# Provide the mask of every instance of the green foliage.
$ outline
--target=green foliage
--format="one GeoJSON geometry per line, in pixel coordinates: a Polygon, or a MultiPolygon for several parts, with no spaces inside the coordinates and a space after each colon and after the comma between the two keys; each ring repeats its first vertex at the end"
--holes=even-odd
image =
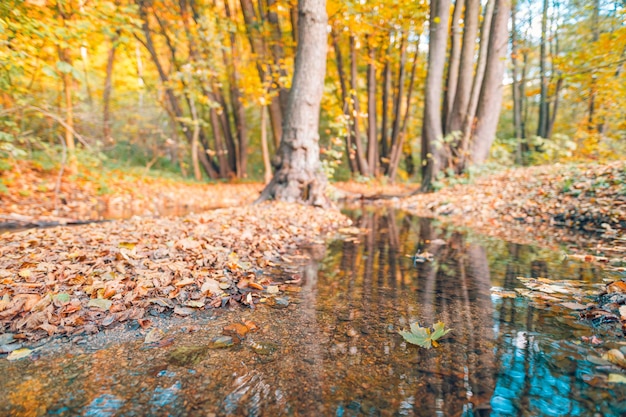
{"type": "Polygon", "coordinates": [[[439,346],[437,340],[449,333],[453,329],[445,329],[445,324],[442,322],[438,322],[434,324],[432,329],[428,327],[420,327],[418,323],[414,323],[410,325],[410,331],[400,331],[399,333],[407,342],[429,349],[434,346],[435,347],[439,346]]]}

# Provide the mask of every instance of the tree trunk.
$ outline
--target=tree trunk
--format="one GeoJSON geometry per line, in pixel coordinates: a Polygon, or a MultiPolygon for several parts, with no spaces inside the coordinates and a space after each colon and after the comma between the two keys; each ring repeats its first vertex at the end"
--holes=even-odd
{"type": "Polygon", "coordinates": [[[358,96],[357,69],[357,60],[355,44],[355,38],[351,35],[349,40],[350,50],[350,75],[351,96],[352,108],[352,135],[356,150],[357,160],[359,171],[362,176],[369,176],[369,168],[365,156],[360,129],[360,108],[358,96]]]}
{"type": "MultiPolygon", "coordinates": [[[[404,144],[404,140],[406,136],[406,130],[408,125],[409,115],[411,114],[410,107],[411,100],[414,87],[419,54],[419,48],[416,47],[416,49],[413,60],[412,67],[408,89],[406,97],[404,118],[403,119],[398,141],[397,146],[391,153],[390,162],[389,178],[392,183],[395,181],[398,165],[399,167],[400,156],[402,153],[404,144]]],[[[413,168],[409,164],[410,160],[412,163],[412,154],[407,155],[407,174],[412,175],[413,168]],[[410,171],[408,167],[411,167],[410,171]]],[[[419,35],[415,44],[419,46],[419,35]]]]}
{"type": "Polygon", "coordinates": [[[507,50],[508,36],[508,21],[510,14],[510,0],[496,0],[491,32],[489,39],[489,46],[487,58],[487,64],[477,112],[477,123],[473,141],[471,157],[474,164],[483,164],[487,158],[492,144],[495,139],[502,101],[502,84],[505,66],[505,58],[507,50]]]}
{"type": "MultiPolygon", "coordinates": [[[[264,84],[268,82],[268,76],[262,64],[267,58],[267,47],[262,36],[260,31],[262,26],[253,5],[252,0],[240,0],[241,8],[251,47],[253,54],[257,54],[257,68],[261,82],[264,84]]],[[[278,149],[280,139],[282,135],[283,112],[282,111],[279,97],[275,96],[270,101],[269,112],[275,145],[278,149]]]]}
{"type": "MultiPolygon", "coordinates": [[[[77,173],[77,163],[75,150],[74,127],[72,88],[73,81],[71,72],[63,72],[62,76],[65,104],[65,143],[68,152],[69,172],[73,174],[77,173]]],[[[71,66],[71,60],[69,56],[69,50],[65,49],[59,49],[59,56],[61,61],[71,66]]]]}
{"type": "Polygon", "coordinates": [[[540,46],[540,55],[539,59],[540,71],[540,93],[539,114],[539,118],[537,132],[537,136],[544,138],[547,138],[548,112],[548,79],[546,75],[546,58],[547,28],[549,0],[544,0],[543,5],[542,22],[540,46]]]}
{"type": "Polygon", "coordinates": [[[469,156],[469,149],[471,137],[475,126],[475,118],[480,96],[487,63],[488,47],[491,30],[491,25],[494,13],[495,0],[488,0],[485,10],[483,20],[481,31],[481,41],[478,59],[467,112],[462,128],[462,138],[458,149],[454,149],[457,162],[455,168],[457,173],[462,172],[466,167],[469,156]]]}
{"type": "Polygon", "coordinates": [[[421,190],[426,191],[432,190],[432,183],[441,168],[442,159],[441,150],[437,146],[437,141],[441,140],[443,132],[441,122],[441,96],[443,84],[443,74],[445,65],[448,23],[450,0],[432,0],[431,5],[429,25],[430,30],[427,75],[425,84],[421,158],[422,164],[422,177],[421,190]]]}
{"type": "Polygon", "coordinates": [[[388,158],[389,156],[388,130],[389,120],[389,101],[391,93],[391,67],[390,63],[391,47],[391,36],[389,40],[390,43],[387,50],[385,65],[383,70],[384,78],[383,85],[382,108],[381,144],[380,157],[380,162],[383,167],[387,166],[389,162],[388,158]]]}
{"type": "MultiPolygon", "coordinates": [[[[454,103],[458,80],[461,51],[461,39],[462,31],[460,27],[460,21],[464,6],[466,0],[456,0],[451,25],[451,36],[452,40],[451,45],[445,94],[444,98],[443,113],[443,118],[442,125],[447,129],[449,117],[454,103]]],[[[464,20],[464,25],[466,25],[467,16],[464,20]]],[[[446,131],[445,133],[450,133],[446,131]]]]}
{"type": "MultiPolygon", "coordinates": [[[[183,112],[174,92],[169,85],[169,79],[162,66],[152,40],[151,31],[148,22],[148,17],[145,10],[145,0],[135,0],[139,8],[139,13],[141,20],[141,24],[145,39],[144,45],[148,51],[156,68],[165,91],[165,95],[169,104],[172,114],[171,116],[176,120],[183,131],[190,145],[192,141],[192,134],[180,120],[183,116],[183,112]]],[[[210,179],[216,179],[218,174],[205,153],[201,152],[199,156],[200,163],[210,179]]],[[[138,36],[135,37],[141,42],[138,36]]],[[[202,135],[200,138],[202,143],[202,135]]]]}
{"type": "Polygon", "coordinates": [[[327,41],[326,0],[298,0],[299,19],[299,34],[292,85],[289,94],[288,107],[279,151],[280,159],[276,172],[272,180],[263,191],[258,201],[271,199],[308,204],[316,206],[327,207],[332,205],[325,194],[326,178],[322,171],[319,156],[319,121],[320,105],[323,92],[326,63],[327,41]]]}
{"type": "Polygon", "coordinates": [[[193,130],[191,147],[192,161],[192,165],[194,173],[194,178],[198,181],[202,181],[202,175],[200,169],[198,153],[199,141],[200,127],[200,123],[197,111],[193,97],[190,94],[189,99],[193,123],[193,130]]]}
{"type": "Polygon", "coordinates": [[[114,142],[111,136],[110,107],[110,99],[112,88],[112,78],[115,55],[117,47],[117,40],[119,36],[119,32],[112,40],[112,44],[108,54],[104,87],[103,92],[103,136],[105,144],[114,142]]]}
{"type": "MultiPolygon", "coordinates": [[[[242,95],[239,87],[241,82],[237,68],[239,68],[239,63],[237,45],[237,40],[234,32],[230,32],[230,47],[231,53],[229,58],[225,50],[223,51],[225,64],[236,70],[229,71],[230,100],[232,105],[235,125],[238,143],[236,155],[236,173],[238,178],[243,178],[247,177],[247,160],[248,138],[248,131],[245,116],[245,110],[242,101],[242,95]]],[[[231,20],[231,14],[229,4],[229,0],[224,0],[224,6],[227,18],[231,20]]]]}
{"type": "Polygon", "coordinates": [[[368,58],[367,75],[368,103],[368,140],[367,157],[371,176],[378,176],[378,157],[377,152],[378,148],[377,143],[376,106],[376,69],[375,65],[376,55],[376,51],[372,44],[368,42],[368,50],[369,54],[368,58]]]}
{"type": "MultiPolygon", "coordinates": [[[[342,109],[347,122],[350,123],[351,117],[350,112],[350,108],[348,100],[348,90],[344,67],[343,58],[336,33],[333,29],[332,34],[333,49],[335,53],[338,76],[340,83],[342,109]]],[[[352,173],[358,172],[358,168],[354,151],[352,148],[353,139],[352,141],[353,130],[348,125],[345,141],[346,149],[346,153],[350,169],[352,173]]]]}
{"type": "Polygon", "coordinates": [[[264,167],[264,183],[267,184],[271,181],[272,176],[272,172],[269,153],[267,138],[266,116],[267,112],[265,105],[261,105],[261,138],[262,152],[264,167]]]}
{"type": "Polygon", "coordinates": [[[393,121],[391,137],[391,142],[389,156],[389,163],[387,167],[386,173],[389,177],[393,166],[394,153],[398,152],[398,141],[400,130],[401,110],[402,97],[404,96],[405,72],[407,53],[407,37],[403,33],[400,46],[401,52],[398,74],[398,81],[396,95],[394,99],[393,112],[394,117],[393,121]]]}
{"type": "MultiPolygon", "coordinates": [[[[449,122],[446,127],[446,133],[461,131],[463,123],[468,114],[470,100],[474,76],[474,60],[479,21],[480,0],[467,0],[464,18],[464,23],[463,44],[461,54],[459,70],[459,78],[449,120],[449,122]]],[[[487,38],[481,36],[481,42],[487,42],[487,38]]]]}
{"type": "Polygon", "coordinates": [[[517,28],[516,24],[517,20],[517,0],[513,0],[511,18],[511,38],[512,86],[513,112],[513,119],[514,133],[517,143],[515,155],[516,164],[520,165],[523,163],[522,134],[522,111],[521,107],[522,103],[521,92],[521,88],[519,79],[519,68],[518,51],[517,28]]]}

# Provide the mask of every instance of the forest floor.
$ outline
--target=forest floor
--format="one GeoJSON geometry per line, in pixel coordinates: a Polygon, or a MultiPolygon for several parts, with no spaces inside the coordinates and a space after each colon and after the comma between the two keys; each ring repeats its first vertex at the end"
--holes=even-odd
{"type": "Polygon", "coordinates": [[[473,183],[450,186],[434,193],[413,195],[396,202],[396,206],[420,216],[436,217],[455,224],[469,227],[481,233],[519,243],[532,244],[561,249],[566,245],[569,251],[578,252],[584,259],[608,262],[621,267],[626,265],[626,163],[622,161],[607,164],[555,165],[512,169],[478,178],[473,183]]]}
{"type": "Polygon", "coordinates": [[[59,169],[46,170],[33,163],[25,162],[15,162],[11,170],[0,172],[0,229],[77,223],[98,220],[127,218],[135,215],[144,216],[177,215],[225,207],[239,206],[251,203],[257,198],[263,186],[257,183],[228,184],[224,183],[210,184],[177,181],[172,179],[148,176],[143,173],[97,169],[80,166],[78,174],[71,174],[67,169],[59,175],[59,169]]]}
{"type": "MultiPolygon", "coordinates": [[[[316,245],[329,234],[345,238],[359,232],[340,212],[275,203],[250,206],[261,190],[262,184],[198,184],[135,176],[115,171],[100,174],[64,175],[59,182],[58,172],[45,171],[26,163],[0,176],[6,189],[0,196],[0,220],[19,225],[48,224],[108,218],[127,218],[117,221],[69,227],[39,228],[0,234],[0,335],[0,354],[22,345],[20,339],[35,340],[49,336],[93,333],[120,322],[135,320],[144,326],[150,326],[146,313],[166,312],[184,317],[195,310],[234,304],[253,306],[262,303],[274,308],[284,308],[289,302],[289,293],[299,291],[296,265],[307,260],[306,246],[316,245]],[[207,211],[216,207],[231,207],[207,211]]],[[[338,196],[367,199],[382,197],[381,203],[393,205],[422,216],[435,217],[506,240],[563,249],[587,261],[607,262],[610,268],[624,271],[626,263],[626,162],[602,165],[552,166],[515,169],[478,178],[471,184],[451,186],[431,194],[409,195],[417,189],[414,185],[342,183],[333,185],[338,196]]]]}

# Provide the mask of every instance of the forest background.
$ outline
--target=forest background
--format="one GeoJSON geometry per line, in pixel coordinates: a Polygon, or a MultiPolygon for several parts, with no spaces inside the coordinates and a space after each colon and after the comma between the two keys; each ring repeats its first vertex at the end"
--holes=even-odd
{"type": "MultiPolygon", "coordinates": [[[[431,187],[438,188],[443,177],[494,167],[588,160],[624,159],[626,155],[626,111],[626,2],[602,0],[484,1],[328,1],[329,49],[321,117],[321,155],[326,173],[335,180],[379,178],[384,182],[421,180],[432,154],[440,154],[437,172],[428,173],[431,187]],[[469,158],[467,139],[477,132],[480,113],[496,117],[484,157],[469,158]],[[438,77],[441,87],[428,107],[433,41],[442,55],[438,77]],[[433,121],[439,131],[429,137],[425,120],[433,121]],[[491,100],[483,100],[485,85],[495,87],[491,100]],[[489,66],[501,66],[500,77],[490,78],[489,66]],[[497,50],[497,33],[506,35],[497,50]],[[429,115],[424,106],[440,113],[429,115]]],[[[200,181],[226,179],[268,180],[279,142],[294,63],[298,20],[296,0],[4,0],[0,5],[0,172],[26,159],[47,170],[64,164],[71,173],[81,164],[94,168],[135,168],[200,181]]]]}

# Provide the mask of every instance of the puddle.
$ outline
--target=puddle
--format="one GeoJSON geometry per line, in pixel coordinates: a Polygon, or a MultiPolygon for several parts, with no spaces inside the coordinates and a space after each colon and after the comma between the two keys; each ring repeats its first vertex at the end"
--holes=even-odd
{"type": "Polygon", "coordinates": [[[421,219],[388,209],[350,210],[356,226],[368,230],[363,234],[308,249],[314,261],[302,267],[301,292],[281,294],[291,301],[285,308],[259,306],[257,311],[241,310],[200,312],[187,319],[154,320],[172,341],[159,348],[142,344],[147,331],[129,326],[116,328],[76,343],[55,341],[43,346],[36,357],[13,362],[0,358],[0,415],[25,416],[130,416],[153,415],[190,416],[416,416],[617,416],[626,414],[626,385],[608,383],[607,372],[585,359],[590,355],[600,356],[603,350],[582,341],[582,336],[607,336],[576,320],[575,314],[565,309],[539,308],[524,298],[505,298],[492,294],[492,286],[508,290],[525,287],[517,276],[575,280],[591,285],[607,277],[596,266],[563,259],[559,253],[463,233],[427,219],[421,219]],[[440,320],[454,330],[443,339],[439,347],[428,350],[408,345],[396,332],[416,321],[427,326],[440,320]],[[222,327],[243,319],[255,321],[260,330],[248,334],[243,343],[220,349],[209,349],[210,341],[221,334],[222,327]],[[419,251],[431,253],[434,260],[419,263],[411,256],[419,251]]]}

